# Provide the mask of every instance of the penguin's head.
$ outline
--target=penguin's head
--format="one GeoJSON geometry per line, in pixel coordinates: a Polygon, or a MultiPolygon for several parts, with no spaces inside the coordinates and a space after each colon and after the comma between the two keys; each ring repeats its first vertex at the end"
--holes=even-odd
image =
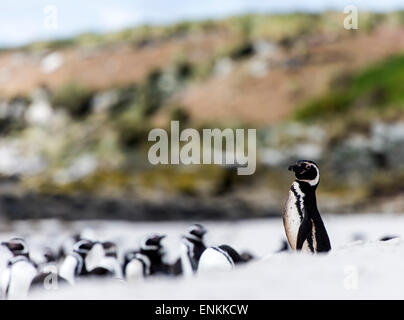
{"type": "Polygon", "coordinates": [[[151,234],[153,235],[146,236],[141,242],[140,248],[143,250],[152,251],[160,251],[162,248],[161,240],[165,238],[166,236],[167,235],[157,234],[151,234]]]}
{"type": "Polygon", "coordinates": [[[0,244],[8,248],[14,256],[22,255],[27,256],[28,256],[28,246],[23,238],[14,238],[7,242],[3,242],[0,244]]]}
{"type": "Polygon", "coordinates": [[[183,237],[188,238],[189,238],[192,240],[202,241],[204,236],[207,232],[207,229],[203,226],[200,224],[193,224],[195,225],[191,225],[188,231],[188,234],[183,237]]]}
{"type": "Polygon", "coordinates": [[[255,256],[251,253],[247,251],[245,251],[240,254],[241,261],[245,263],[255,259],[255,256]]]}
{"type": "Polygon", "coordinates": [[[117,247],[115,243],[111,241],[105,241],[101,243],[105,253],[105,256],[112,257],[116,258],[117,256],[117,247]]]}
{"type": "Polygon", "coordinates": [[[297,180],[309,183],[312,186],[316,186],[318,185],[320,176],[319,171],[318,165],[312,161],[306,160],[299,160],[293,165],[289,166],[288,170],[294,172],[297,180]]]}
{"type": "Polygon", "coordinates": [[[136,255],[139,252],[135,250],[132,251],[129,251],[125,253],[124,258],[125,262],[124,263],[130,262],[131,260],[135,259],[136,255]]]}
{"type": "Polygon", "coordinates": [[[96,243],[90,240],[86,239],[82,239],[75,243],[73,247],[73,252],[77,253],[83,256],[86,256],[91,250],[96,243]]]}

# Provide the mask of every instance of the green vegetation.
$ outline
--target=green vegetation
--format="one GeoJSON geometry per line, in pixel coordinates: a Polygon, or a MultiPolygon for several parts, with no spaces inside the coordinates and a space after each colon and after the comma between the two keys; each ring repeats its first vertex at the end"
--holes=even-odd
{"type": "Polygon", "coordinates": [[[139,87],[137,91],[137,102],[141,112],[141,116],[149,116],[153,114],[158,110],[161,105],[164,95],[159,84],[159,80],[161,79],[162,73],[160,70],[155,70],[150,73],[147,78],[139,87]]]}
{"type": "Polygon", "coordinates": [[[74,117],[79,118],[85,116],[90,111],[91,103],[93,92],[84,86],[78,83],[70,82],[55,91],[52,98],[52,105],[58,108],[62,108],[67,109],[68,113],[74,117]]]}
{"type": "Polygon", "coordinates": [[[24,180],[26,187],[39,190],[41,192],[47,194],[79,194],[84,192],[88,194],[105,194],[110,195],[116,190],[118,194],[125,190],[130,191],[133,177],[128,173],[117,170],[111,171],[101,170],[84,178],[70,183],[62,184],[53,183],[51,180],[40,177],[32,177],[24,180]]]}
{"type": "Polygon", "coordinates": [[[119,137],[119,141],[122,146],[126,148],[132,148],[143,142],[147,141],[147,135],[150,128],[148,121],[143,117],[142,111],[138,105],[134,104],[130,108],[123,112],[119,114],[114,122],[114,126],[117,132],[119,137]]]}
{"type": "Polygon", "coordinates": [[[399,55],[388,59],[349,76],[341,77],[333,83],[333,87],[325,94],[307,103],[297,111],[296,116],[297,120],[313,120],[321,118],[328,118],[333,117],[362,109],[369,110],[384,111],[387,109],[404,109],[404,92],[403,88],[404,78],[404,55],[399,55]]]}
{"type": "Polygon", "coordinates": [[[165,104],[167,99],[178,89],[178,87],[188,79],[192,72],[192,68],[187,62],[181,62],[176,64],[172,71],[168,71],[154,70],[148,75],[144,81],[133,88],[132,99],[121,111],[115,112],[115,127],[119,134],[120,143],[125,147],[134,147],[143,141],[147,141],[147,134],[151,127],[150,122],[151,117],[165,104]],[[170,80],[163,80],[166,76],[170,80]],[[165,85],[165,81],[170,83],[165,85]]]}
{"type": "Polygon", "coordinates": [[[175,106],[171,112],[171,115],[170,120],[174,120],[179,121],[181,125],[186,125],[190,119],[190,116],[183,106],[175,106]]]}

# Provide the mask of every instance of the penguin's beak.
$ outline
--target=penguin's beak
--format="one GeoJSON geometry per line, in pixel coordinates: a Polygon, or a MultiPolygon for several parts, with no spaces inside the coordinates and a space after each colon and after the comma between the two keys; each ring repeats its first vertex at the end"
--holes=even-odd
{"type": "Polygon", "coordinates": [[[160,235],[155,235],[152,239],[153,242],[158,243],[167,236],[163,234],[160,235]]]}
{"type": "Polygon", "coordinates": [[[198,230],[198,233],[200,237],[203,237],[207,232],[208,231],[204,228],[202,228],[198,230]]]}
{"type": "Polygon", "coordinates": [[[294,172],[296,174],[302,174],[305,170],[304,166],[301,164],[297,164],[293,165],[290,165],[288,169],[290,171],[294,172]]]}
{"type": "Polygon", "coordinates": [[[161,240],[165,238],[167,236],[165,235],[161,235],[157,237],[159,241],[160,240],[161,240]]]}

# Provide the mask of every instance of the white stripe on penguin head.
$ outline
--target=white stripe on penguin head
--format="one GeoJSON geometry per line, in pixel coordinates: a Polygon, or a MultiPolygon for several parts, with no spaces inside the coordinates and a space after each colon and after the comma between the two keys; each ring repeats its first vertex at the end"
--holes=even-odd
{"type": "Polygon", "coordinates": [[[305,182],[310,184],[312,186],[316,186],[319,182],[320,176],[319,169],[314,163],[310,163],[306,162],[315,168],[316,170],[316,178],[314,179],[309,180],[301,179],[296,179],[299,181],[305,182]]]}

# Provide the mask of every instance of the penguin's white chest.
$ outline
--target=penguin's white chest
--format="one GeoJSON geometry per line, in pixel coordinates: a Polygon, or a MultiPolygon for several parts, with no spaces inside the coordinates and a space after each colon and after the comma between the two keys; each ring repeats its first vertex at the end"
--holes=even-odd
{"type": "Polygon", "coordinates": [[[79,262],[74,256],[70,255],[65,258],[65,259],[61,266],[59,271],[59,275],[65,279],[72,285],[75,283],[75,271],[77,266],[79,262]]]}
{"type": "Polygon", "coordinates": [[[32,281],[37,274],[37,270],[31,263],[24,261],[19,261],[13,265],[4,272],[2,282],[6,291],[6,295],[8,299],[24,299],[27,297],[30,286],[32,281]]]}
{"type": "Polygon", "coordinates": [[[209,273],[212,271],[229,271],[234,269],[234,264],[231,259],[227,255],[225,252],[220,252],[222,251],[212,247],[206,249],[201,256],[198,267],[198,273],[209,273]]]}
{"type": "Polygon", "coordinates": [[[134,259],[128,263],[126,267],[126,280],[130,283],[138,282],[144,280],[143,267],[144,269],[142,262],[136,259],[134,259]]]}
{"type": "Polygon", "coordinates": [[[103,248],[101,244],[97,244],[93,246],[93,247],[88,253],[85,259],[85,264],[86,268],[89,272],[95,269],[96,268],[101,266],[101,262],[105,257],[105,253],[103,248]]]}
{"type": "Polygon", "coordinates": [[[302,219],[301,215],[299,212],[299,205],[301,210],[303,209],[303,205],[299,203],[300,199],[297,198],[295,194],[291,189],[289,195],[284,212],[283,219],[286,235],[289,243],[292,249],[296,251],[297,236],[298,232],[302,219]]]}
{"type": "MultiPolygon", "coordinates": [[[[294,250],[296,250],[297,238],[299,229],[301,224],[303,220],[304,208],[304,193],[300,189],[298,184],[294,183],[290,191],[289,190],[289,195],[284,211],[283,218],[284,226],[286,234],[290,247],[294,250]]],[[[311,252],[307,240],[303,242],[302,251],[311,252]]]]}
{"type": "Polygon", "coordinates": [[[184,276],[188,277],[193,275],[193,269],[191,263],[189,254],[191,253],[193,249],[193,245],[191,242],[187,241],[187,243],[182,242],[181,245],[181,263],[184,276]]]}

